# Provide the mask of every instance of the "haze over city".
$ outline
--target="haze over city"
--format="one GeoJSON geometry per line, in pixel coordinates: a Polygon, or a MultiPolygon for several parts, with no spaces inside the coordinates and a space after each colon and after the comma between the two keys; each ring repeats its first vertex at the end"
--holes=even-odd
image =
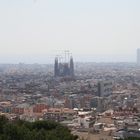
{"type": "Polygon", "coordinates": [[[0,26],[0,63],[17,63],[21,62],[28,63],[53,63],[55,54],[64,50],[70,50],[73,54],[75,61],[88,62],[136,62],[136,50],[140,45],[139,35],[140,37],[140,17],[139,19],[140,11],[139,7],[140,5],[140,0],[98,0],[72,0],[68,1],[64,0],[26,0],[22,1],[16,0],[12,1],[8,0],[0,1],[0,15],[1,19],[0,26]]]}
{"type": "Polygon", "coordinates": [[[94,140],[140,140],[140,38],[140,0],[0,0],[0,140],[94,140]]]}

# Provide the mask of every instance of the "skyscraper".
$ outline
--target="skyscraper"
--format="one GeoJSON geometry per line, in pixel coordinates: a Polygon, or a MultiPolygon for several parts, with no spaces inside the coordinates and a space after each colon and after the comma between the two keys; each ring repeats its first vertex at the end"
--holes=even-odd
{"type": "Polygon", "coordinates": [[[97,92],[97,96],[101,97],[108,96],[112,94],[112,90],[113,84],[112,86],[112,81],[99,81],[97,85],[98,91],[97,92]]]}
{"type": "Polygon", "coordinates": [[[139,65],[140,67],[140,48],[138,48],[137,51],[137,65],[139,65]]]}

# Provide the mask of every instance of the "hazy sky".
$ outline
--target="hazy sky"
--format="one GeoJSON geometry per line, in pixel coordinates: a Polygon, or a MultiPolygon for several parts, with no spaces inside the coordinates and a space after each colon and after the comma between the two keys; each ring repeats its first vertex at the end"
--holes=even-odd
{"type": "Polygon", "coordinates": [[[0,63],[16,63],[20,62],[31,63],[45,63],[52,62],[54,55],[63,50],[70,50],[73,54],[76,61],[92,61],[97,62],[106,61],[129,61],[134,62],[136,59],[136,50],[140,45],[140,0],[0,0],[0,63]]]}

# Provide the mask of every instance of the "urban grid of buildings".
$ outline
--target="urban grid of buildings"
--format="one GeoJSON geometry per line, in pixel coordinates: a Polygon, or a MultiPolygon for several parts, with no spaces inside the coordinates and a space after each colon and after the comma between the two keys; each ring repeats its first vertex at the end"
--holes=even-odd
{"type": "Polygon", "coordinates": [[[66,52],[63,62],[60,56],[57,56],[54,61],[54,65],[46,65],[32,64],[32,65],[20,63],[21,64],[0,64],[0,114],[5,116],[11,120],[20,119],[32,122],[38,120],[51,120],[59,122],[69,127],[73,134],[77,134],[80,139],[95,139],[99,140],[104,139],[110,140],[115,139],[122,139],[130,137],[140,137],[140,67],[140,51],[138,48],[137,53],[137,63],[75,63],[73,57],[66,52]]]}

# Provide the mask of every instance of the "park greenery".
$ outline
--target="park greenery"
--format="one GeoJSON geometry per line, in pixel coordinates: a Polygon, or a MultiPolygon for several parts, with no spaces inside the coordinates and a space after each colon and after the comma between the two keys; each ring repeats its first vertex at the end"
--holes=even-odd
{"type": "Polygon", "coordinates": [[[134,137],[125,139],[126,140],[140,140],[140,138],[135,138],[134,137]]]}
{"type": "Polygon", "coordinates": [[[78,138],[78,136],[76,136],[72,135],[70,131],[67,127],[63,126],[59,123],[50,121],[44,121],[28,122],[20,120],[13,121],[9,121],[8,119],[3,116],[0,116],[0,140],[77,140],[78,138]]]}

